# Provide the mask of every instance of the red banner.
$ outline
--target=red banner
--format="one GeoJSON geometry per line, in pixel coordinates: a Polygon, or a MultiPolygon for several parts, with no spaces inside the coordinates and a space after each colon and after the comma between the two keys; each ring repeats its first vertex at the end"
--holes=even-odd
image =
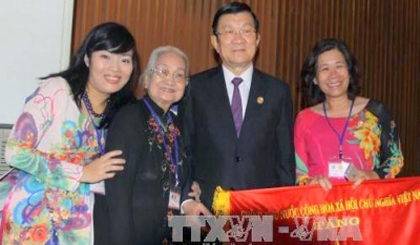
{"type": "MultiPolygon", "coordinates": [[[[272,217],[272,239],[275,244],[366,244],[370,245],[397,244],[420,244],[420,177],[412,177],[387,180],[376,180],[366,181],[359,187],[353,188],[351,183],[333,185],[333,189],[327,192],[317,185],[261,189],[237,191],[225,191],[221,189],[216,190],[213,209],[220,215],[237,215],[249,217],[258,215],[260,217],[272,217]]],[[[258,241],[251,235],[247,237],[247,241],[258,241]]],[[[266,241],[259,236],[260,241],[266,241]]]]}

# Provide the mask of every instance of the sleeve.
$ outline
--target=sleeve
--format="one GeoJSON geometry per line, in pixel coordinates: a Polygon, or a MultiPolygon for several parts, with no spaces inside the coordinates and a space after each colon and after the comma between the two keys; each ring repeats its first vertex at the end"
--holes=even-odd
{"type": "Polygon", "coordinates": [[[185,161],[183,165],[184,166],[183,170],[184,172],[183,174],[185,179],[184,180],[182,184],[181,195],[181,214],[185,214],[184,213],[183,207],[185,203],[189,202],[194,200],[194,198],[188,196],[188,194],[191,190],[192,182],[193,184],[191,173],[191,168],[187,158],[185,156],[184,161],[185,161]]]}
{"type": "Polygon", "coordinates": [[[381,131],[381,141],[379,157],[379,162],[375,162],[374,171],[378,174],[380,178],[393,178],[398,175],[402,168],[404,163],[403,155],[401,150],[401,146],[399,136],[397,129],[397,125],[393,116],[390,112],[384,105],[379,103],[378,105],[377,112],[376,112],[379,119],[379,124],[381,131]]]}
{"type": "Polygon", "coordinates": [[[181,203],[182,203],[187,200],[194,199],[190,197],[189,198],[188,194],[191,190],[191,187],[193,182],[192,180],[190,162],[189,164],[188,158],[185,157],[182,171],[183,169],[184,180],[182,184],[181,195],[181,203]]]}
{"type": "Polygon", "coordinates": [[[306,148],[304,136],[305,134],[304,120],[304,116],[301,112],[296,119],[294,130],[294,145],[295,149],[296,167],[296,183],[299,185],[305,185],[309,179],[309,171],[307,166],[307,162],[308,158],[306,148]]]}
{"type": "Polygon", "coordinates": [[[295,162],[293,140],[293,115],[292,102],[289,85],[284,84],[283,91],[283,96],[281,99],[281,103],[280,120],[278,124],[276,129],[277,147],[279,156],[277,164],[277,170],[281,186],[288,186],[295,185],[295,176],[296,178],[295,170],[296,166],[295,162]]]}
{"type": "MultiPolygon", "coordinates": [[[[181,112],[179,115],[181,120],[182,126],[181,125],[182,133],[182,141],[184,145],[184,151],[186,156],[185,159],[187,167],[187,173],[186,180],[182,189],[182,202],[186,200],[191,198],[188,197],[193,180],[194,172],[194,161],[192,151],[193,153],[193,145],[192,143],[194,135],[194,126],[192,108],[192,102],[191,93],[187,93],[187,94],[181,102],[180,107],[181,112]]],[[[192,87],[192,84],[188,85],[192,87]]]]}
{"type": "Polygon", "coordinates": [[[67,105],[72,102],[68,88],[65,87],[65,81],[60,81],[56,79],[47,80],[28,97],[24,106],[23,112],[16,122],[8,140],[5,154],[7,163],[12,166],[22,170],[35,176],[37,180],[43,182],[48,186],[52,186],[64,189],[70,191],[75,191],[79,185],[79,181],[83,172],[83,166],[79,164],[75,164],[54,157],[52,152],[46,152],[39,149],[39,144],[48,145],[50,140],[52,145],[57,142],[57,138],[61,138],[61,131],[57,129],[64,120],[67,105]],[[45,136],[49,133],[48,136],[53,129],[53,138],[45,136]]]}
{"type": "Polygon", "coordinates": [[[122,150],[123,152],[122,157],[127,160],[124,166],[124,170],[120,171],[112,178],[105,181],[105,197],[109,215],[109,224],[110,232],[109,236],[112,240],[112,244],[135,244],[135,240],[133,216],[133,208],[132,203],[135,178],[137,170],[136,167],[136,153],[131,149],[135,145],[140,143],[130,139],[140,139],[132,133],[133,127],[129,126],[129,122],[133,119],[126,115],[128,115],[127,111],[120,111],[114,118],[108,131],[106,147],[107,152],[114,150],[122,150]]]}

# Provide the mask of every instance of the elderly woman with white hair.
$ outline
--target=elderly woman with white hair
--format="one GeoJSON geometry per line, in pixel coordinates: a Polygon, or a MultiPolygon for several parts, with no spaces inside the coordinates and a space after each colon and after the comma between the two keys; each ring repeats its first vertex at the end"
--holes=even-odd
{"type": "MultiPolygon", "coordinates": [[[[170,108],[183,97],[185,89],[188,83],[188,57],[176,47],[164,46],[155,49],[152,53],[147,68],[142,75],[140,82],[140,98],[136,103],[125,106],[119,111],[109,129],[106,150],[110,151],[115,149],[122,150],[126,163],[123,171],[117,173],[113,180],[105,182],[106,195],[96,202],[95,225],[95,244],[161,244],[166,238],[171,239],[167,224],[168,216],[179,213],[182,200],[187,199],[190,184],[189,177],[190,167],[185,157],[178,118],[171,112],[170,108]]],[[[203,205],[197,204],[205,211],[203,205]]]]}

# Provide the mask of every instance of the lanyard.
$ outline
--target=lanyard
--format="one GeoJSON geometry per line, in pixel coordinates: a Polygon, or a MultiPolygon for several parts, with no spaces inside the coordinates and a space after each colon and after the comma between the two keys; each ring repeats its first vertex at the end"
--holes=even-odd
{"type": "MultiPolygon", "coordinates": [[[[156,113],[151,106],[149,100],[148,102],[148,98],[144,98],[143,100],[155,121],[159,124],[159,134],[162,136],[165,150],[170,159],[170,162],[172,166],[175,170],[175,179],[176,181],[175,186],[178,186],[179,182],[178,171],[178,166],[179,158],[178,145],[177,136],[174,129],[172,132],[172,135],[174,142],[175,159],[174,160],[173,155],[169,146],[168,145],[167,141],[167,137],[164,131],[165,127],[160,118],[156,113]]],[[[169,112],[168,115],[168,125],[174,122],[173,121],[173,120],[169,112]]]]}
{"type": "Polygon", "coordinates": [[[106,138],[107,130],[101,129],[94,123],[93,124],[95,129],[97,140],[98,145],[99,149],[99,157],[103,156],[105,153],[105,142],[101,142],[103,141],[101,140],[106,138]],[[103,137],[101,136],[103,135],[103,137]],[[102,133],[103,131],[103,134],[102,133]]]}
{"type": "Polygon", "coordinates": [[[343,143],[346,129],[350,120],[351,115],[355,100],[352,100],[348,116],[347,118],[343,129],[341,135],[340,135],[332,125],[327,115],[327,113],[325,101],[323,103],[323,107],[324,115],[330,127],[335,133],[337,136],[339,140],[339,158],[342,159],[343,155],[343,143]]]}
{"type": "MultiPolygon", "coordinates": [[[[94,119],[89,110],[87,110],[89,117],[91,122],[94,127],[95,132],[98,146],[99,150],[99,157],[103,156],[105,153],[105,142],[101,142],[103,141],[101,140],[106,138],[107,131],[106,129],[102,129],[97,126],[94,121],[94,119]]],[[[87,107],[87,103],[84,98],[82,100],[85,105],[86,109],[87,107]]]]}

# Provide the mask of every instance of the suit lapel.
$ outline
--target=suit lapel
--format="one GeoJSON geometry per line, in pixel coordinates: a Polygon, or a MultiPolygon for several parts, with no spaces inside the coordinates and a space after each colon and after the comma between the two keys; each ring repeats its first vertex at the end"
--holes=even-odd
{"type": "Polygon", "coordinates": [[[217,72],[212,75],[209,79],[209,93],[211,93],[211,99],[213,100],[214,110],[218,110],[218,114],[220,114],[220,117],[214,120],[223,120],[223,125],[227,125],[227,128],[224,129],[229,131],[228,134],[235,138],[237,138],[236,134],[236,130],[234,124],[234,122],[228,95],[225,81],[223,71],[221,66],[219,66],[217,72]]]}
{"type": "Polygon", "coordinates": [[[243,134],[252,133],[254,132],[250,130],[255,121],[261,114],[260,112],[264,103],[267,103],[267,101],[264,101],[268,86],[261,74],[257,69],[254,69],[253,74],[250,91],[245,115],[241,131],[240,138],[244,138],[243,134]]]}

